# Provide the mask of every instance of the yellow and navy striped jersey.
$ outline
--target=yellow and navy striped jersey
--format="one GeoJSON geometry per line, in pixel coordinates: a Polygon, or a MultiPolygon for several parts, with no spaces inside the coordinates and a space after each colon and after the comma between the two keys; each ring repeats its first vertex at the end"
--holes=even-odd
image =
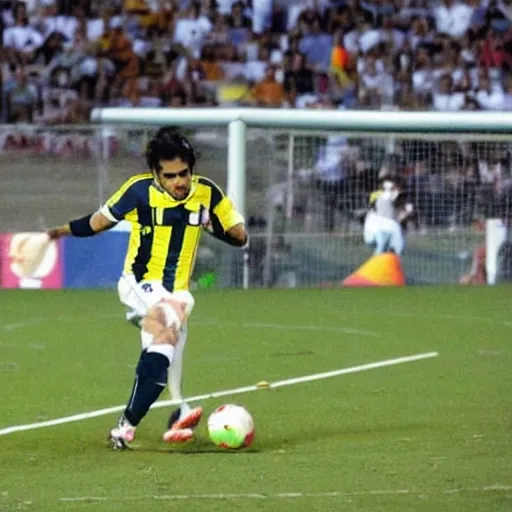
{"type": "Polygon", "coordinates": [[[139,174],[129,179],[113,194],[104,207],[116,221],[125,220],[130,222],[132,226],[124,267],[124,273],[134,274],[137,281],[148,280],[160,280],[166,289],[172,291],[188,289],[195,262],[198,245],[202,230],[202,220],[207,210],[211,221],[225,231],[244,221],[242,217],[235,209],[232,203],[215,183],[207,178],[197,175],[193,175],[190,194],[181,201],[175,200],[168,194],[157,188],[152,174],[139,174]]]}
{"type": "Polygon", "coordinates": [[[371,192],[369,200],[369,206],[373,208],[379,196],[382,194],[383,190],[382,189],[378,189],[371,192]]]}

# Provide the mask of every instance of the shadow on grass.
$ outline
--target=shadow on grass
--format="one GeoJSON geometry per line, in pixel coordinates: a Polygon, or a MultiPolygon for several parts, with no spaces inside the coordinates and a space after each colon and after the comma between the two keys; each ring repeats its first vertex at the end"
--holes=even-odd
{"type": "Polygon", "coordinates": [[[418,437],[423,430],[432,428],[432,426],[421,423],[408,423],[404,424],[364,425],[354,425],[344,428],[334,426],[321,426],[313,429],[291,431],[286,437],[274,438],[267,435],[256,436],[254,445],[241,449],[225,449],[216,447],[209,439],[203,436],[199,436],[194,440],[184,444],[143,446],[137,447],[133,450],[139,452],[157,453],[177,455],[190,455],[213,454],[225,455],[260,454],[269,453],[281,450],[285,452],[313,442],[317,443],[323,441],[344,441],[349,442],[374,440],[384,438],[407,441],[410,434],[411,438],[418,437]]]}

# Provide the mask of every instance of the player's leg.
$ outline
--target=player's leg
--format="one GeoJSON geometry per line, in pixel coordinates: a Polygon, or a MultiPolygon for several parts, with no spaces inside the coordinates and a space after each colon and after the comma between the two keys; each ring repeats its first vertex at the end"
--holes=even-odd
{"type": "Polygon", "coordinates": [[[390,233],[387,231],[381,229],[376,231],[374,237],[375,235],[375,248],[374,255],[381,254],[388,251],[389,249],[390,237],[390,233]]]}
{"type": "MultiPolygon", "coordinates": [[[[203,410],[201,406],[193,408],[184,401],[182,391],[182,383],[184,352],[187,340],[188,330],[187,323],[180,329],[178,341],[175,347],[174,357],[168,373],[168,383],[171,399],[180,402],[179,406],[170,416],[167,424],[168,429],[164,434],[163,439],[168,442],[183,442],[182,436],[177,431],[184,429],[192,429],[197,426],[201,418],[203,410]]],[[[195,301],[189,292],[175,292],[172,296],[187,303],[187,319],[193,309],[195,301]]]]}
{"type": "Polygon", "coordinates": [[[387,223],[387,219],[380,216],[373,212],[369,212],[365,220],[364,229],[364,239],[366,244],[374,248],[374,255],[382,254],[387,251],[390,239],[389,231],[387,223]]]}
{"type": "Polygon", "coordinates": [[[151,288],[146,287],[146,283],[140,284],[128,278],[119,285],[120,297],[123,303],[141,318],[141,331],[142,351],[137,366],[135,380],[127,406],[115,428],[110,431],[110,439],[114,448],[125,448],[134,439],[135,429],[147,412],[152,404],[157,400],[167,383],[167,371],[172,361],[174,353],[174,346],[178,340],[177,333],[185,319],[185,303],[171,302],[166,298],[158,300],[163,295],[171,295],[167,292],[161,291],[157,285],[151,288]],[[150,305],[157,300],[156,305],[150,305]]]}
{"type": "Polygon", "coordinates": [[[167,442],[183,442],[184,440],[180,432],[181,430],[186,429],[186,430],[195,428],[198,424],[202,416],[203,408],[199,406],[192,408],[188,403],[184,401],[181,389],[182,380],[183,360],[184,350],[187,338],[187,328],[185,325],[180,333],[178,342],[175,347],[175,352],[168,379],[170,395],[173,400],[181,402],[178,408],[172,412],[168,420],[167,429],[163,436],[163,440],[167,442]]]}
{"type": "Polygon", "coordinates": [[[405,239],[402,228],[397,221],[391,220],[389,232],[389,249],[393,251],[396,254],[400,256],[403,254],[405,247],[405,239]]]}
{"type": "Polygon", "coordinates": [[[375,247],[376,240],[375,239],[375,221],[374,223],[375,214],[372,210],[366,214],[363,230],[363,234],[364,242],[371,247],[375,247]]]}

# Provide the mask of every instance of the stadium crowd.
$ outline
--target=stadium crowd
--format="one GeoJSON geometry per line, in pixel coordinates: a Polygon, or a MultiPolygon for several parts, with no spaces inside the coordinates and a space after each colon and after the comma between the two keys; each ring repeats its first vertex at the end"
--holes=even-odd
{"type": "Polygon", "coordinates": [[[255,105],[265,107],[332,108],[341,104],[346,108],[427,109],[455,111],[465,109],[507,110],[512,108],[512,2],[508,0],[157,0],[14,0],[1,2],[3,119],[8,122],[77,123],[86,121],[91,105],[170,106],[255,105]]]}

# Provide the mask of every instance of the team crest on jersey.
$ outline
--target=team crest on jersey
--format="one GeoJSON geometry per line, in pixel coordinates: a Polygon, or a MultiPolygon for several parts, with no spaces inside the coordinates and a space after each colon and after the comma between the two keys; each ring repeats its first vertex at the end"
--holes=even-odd
{"type": "Polygon", "coordinates": [[[198,226],[200,223],[200,212],[198,211],[194,212],[190,212],[188,222],[189,225],[198,226]]]}

